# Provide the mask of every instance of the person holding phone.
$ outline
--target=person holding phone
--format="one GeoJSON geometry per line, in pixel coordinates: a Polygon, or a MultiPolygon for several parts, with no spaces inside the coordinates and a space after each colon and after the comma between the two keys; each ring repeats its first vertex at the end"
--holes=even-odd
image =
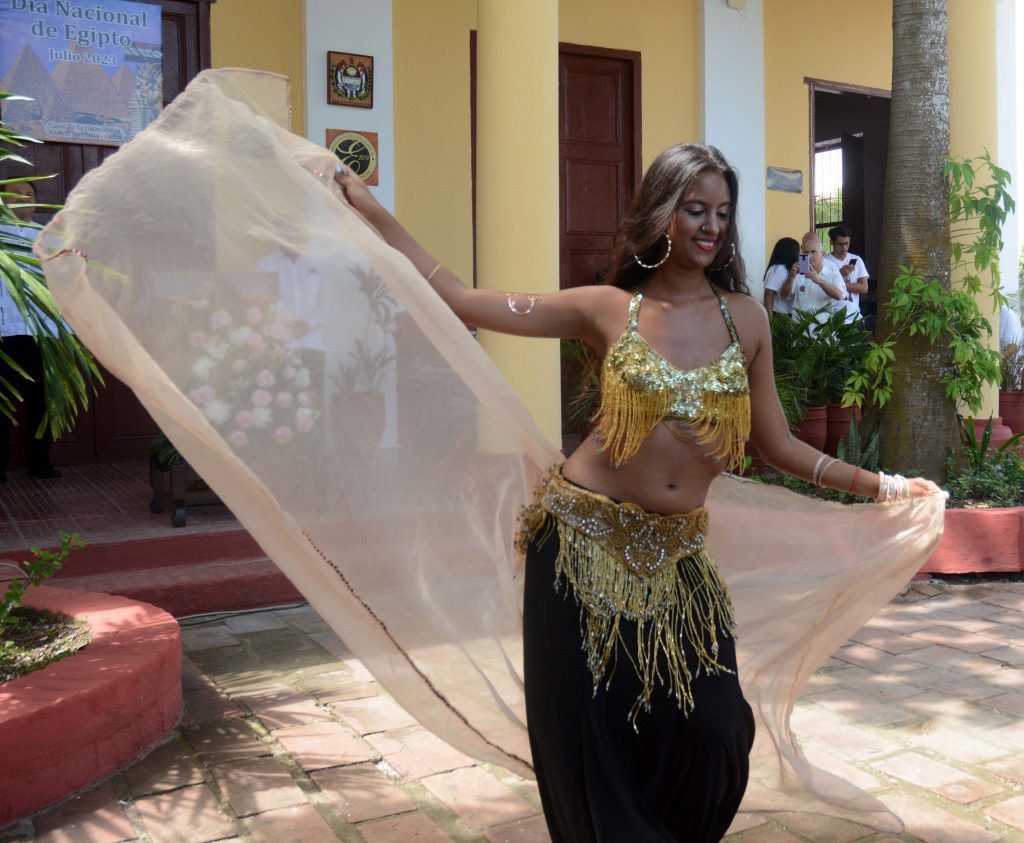
{"type": "Polygon", "coordinates": [[[860,315],[859,296],[868,292],[869,274],[865,263],[861,257],[850,252],[851,238],[851,231],[843,225],[836,225],[828,231],[832,252],[826,256],[826,261],[840,271],[846,290],[846,300],[849,304],[847,308],[850,316],[848,322],[860,315]]]}
{"type": "Polygon", "coordinates": [[[769,313],[776,312],[791,315],[796,278],[799,272],[798,260],[800,251],[800,244],[793,238],[783,237],[775,244],[763,278],[764,290],[764,306],[769,313]]]}
{"type": "Polygon", "coordinates": [[[845,287],[842,276],[836,268],[825,261],[822,244],[818,236],[814,231],[810,231],[801,239],[801,253],[798,260],[800,271],[795,280],[794,288],[793,310],[816,311],[827,306],[830,312],[841,306],[845,296],[845,287]]]}

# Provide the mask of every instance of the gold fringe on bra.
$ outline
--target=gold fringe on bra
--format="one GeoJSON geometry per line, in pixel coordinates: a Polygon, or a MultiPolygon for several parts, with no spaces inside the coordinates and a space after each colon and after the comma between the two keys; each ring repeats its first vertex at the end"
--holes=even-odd
{"type": "MultiPolygon", "coordinates": [[[[748,393],[731,393],[705,392],[701,400],[702,412],[696,417],[686,421],[687,426],[700,444],[709,445],[718,442],[708,455],[714,460],[725,459],[725,471],[742,468],[745,458],[745,444],[749,437],[751,426],[751,407],[748,393]]],[[[669,431],[680,438],[669,426],[669,431]]]]}
{"type": "Polygon", "coordinates": [[[604,360],[601,382],[601,401],[594,429],[602,444],[602,449],[608,451],[614,465],[621,466],[638,451],[643,442],[657,424],[665,418],[675,399],[676,391],[670,388],[642,391],[629,384],[612,364],[609,355],[604,360]]]}
{"type": "MultiPolygon", "coordinates": [[[[675,388],[641,390],[630,384],[610,362],[610,355],[604,361],[601,402],[594,429],[602,444],[602,449],[608,451],[614,465],[621,466],[636,453],[657,424],[665,420],[679,394],[675,388]]],[[[751,411],[749,393],[745,391],[739,393],[705,390],[700,393],[700,413],[682,421],[691,435],[702,445],[715,445],[708,457],[726,460],[726,470],[742,468],[745,456],[744,447],[751,430],[751,411]]],[[[669,427],[673,434],[682,441],[688,441],[669,427]]]]}
{"type": "Polygon", "coordinates": [[[694,707],[692,680],[701,675],[733,672],[718,661],[718,634],[730,635],[734,627],[733,611],[726,587],[713,560],[703,551],[703,537],[707,527],[707,512],[703,508],[679,515],[661,516],[577,487],[565,480],[557,467],[547,479],[533,505],[525,509],[517,545],[522,551],[534,536],[554,523],[560,545],[555,567],[555,590],[565,578],[580,608],[581,639],[596,696],[603,680],[609,686],[621,652],[626,656],[640,681],[641,690],[628,715],[635,730],[640,711],[649,712],[656,687],[667,685],[669,694],[687,715],[694,707]],[[631,653],[624,642],[621,627],[623,619],[636,624],[636,641],[631,653]],[[696,659],[695,673],[687,665],[688,652],[696,659]]]}

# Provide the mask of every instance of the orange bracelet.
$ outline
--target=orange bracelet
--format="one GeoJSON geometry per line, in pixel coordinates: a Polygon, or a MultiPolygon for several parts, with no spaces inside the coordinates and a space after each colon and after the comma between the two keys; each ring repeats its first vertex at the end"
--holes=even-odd
{"type": "Polygon", "coordinates": [[[861,470],[860,466],[855,468],[849,494],[856,494],[855,490],[857,481],[861,470]]]}

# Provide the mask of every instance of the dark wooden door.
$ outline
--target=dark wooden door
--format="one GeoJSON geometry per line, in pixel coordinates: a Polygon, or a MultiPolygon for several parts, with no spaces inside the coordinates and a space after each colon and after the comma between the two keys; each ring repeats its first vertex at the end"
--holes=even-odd
{"type": "MultiPolygon", "coordinates": [[[[607,265],[616,232],[627,209],[640,173],[640,53],[564,44],[560,46],[559,65],[560,215],[560,289],[590,284],[607,265]]],[[[562,361],[562,410],[564,446],[570,447],[586,426],[569,422],[567,404],[579,385],[580,367],[565,357],[562,361]]]]}
{"type": "MultiPolygon", "coordinates": [[[[147,455],[149,443],[159,429],[128,388],[104,371],[106,386],[93,400],[72,431],[53,444],[52,459],[55,464],[75,464],[138,459],[147,455]]],[[[210,4],[216,0],[140,0],[161,6],[162,25],[163,101],[167,105],[199,71],[210,66],[210,4]]],[[[118,147],[48,142],[34,147],[23,155],[31,160],[34,175],[56,174],[55,178],[38,183],[38,202],[62,205],[68,194],[82,176],[117,151],[118,147]]],[[[24,425],[18,425],[12,438],[14,466],[24,465],[24,425]]],[[[51,215],[39,214],[38,221],[46,223],[51,215]]]]}

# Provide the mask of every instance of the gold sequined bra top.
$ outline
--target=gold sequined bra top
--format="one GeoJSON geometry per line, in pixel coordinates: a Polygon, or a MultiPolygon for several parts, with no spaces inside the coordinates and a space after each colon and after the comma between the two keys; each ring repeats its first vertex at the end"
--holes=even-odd
{"type": "Polygon", "coordinates": [[[745,357],[723,294],[712,285],[732,341],[722,354],[712,362],[693,370],[680,370],[666,360],[646,342],[636,329],[644,291],[638,290],[630,300],[628,325],[608,351],[601,369],[601,403],[596,420],[596,432],[615,465],[621,465],[634,455],[657,424],[667,420],[681,421],[687,424],[693,437],[699,444],[711,446],[710,458],[726,460],[726,470],[742,467],[744,457],[744,444],[750,434],[750,399],[745,357]]]}

